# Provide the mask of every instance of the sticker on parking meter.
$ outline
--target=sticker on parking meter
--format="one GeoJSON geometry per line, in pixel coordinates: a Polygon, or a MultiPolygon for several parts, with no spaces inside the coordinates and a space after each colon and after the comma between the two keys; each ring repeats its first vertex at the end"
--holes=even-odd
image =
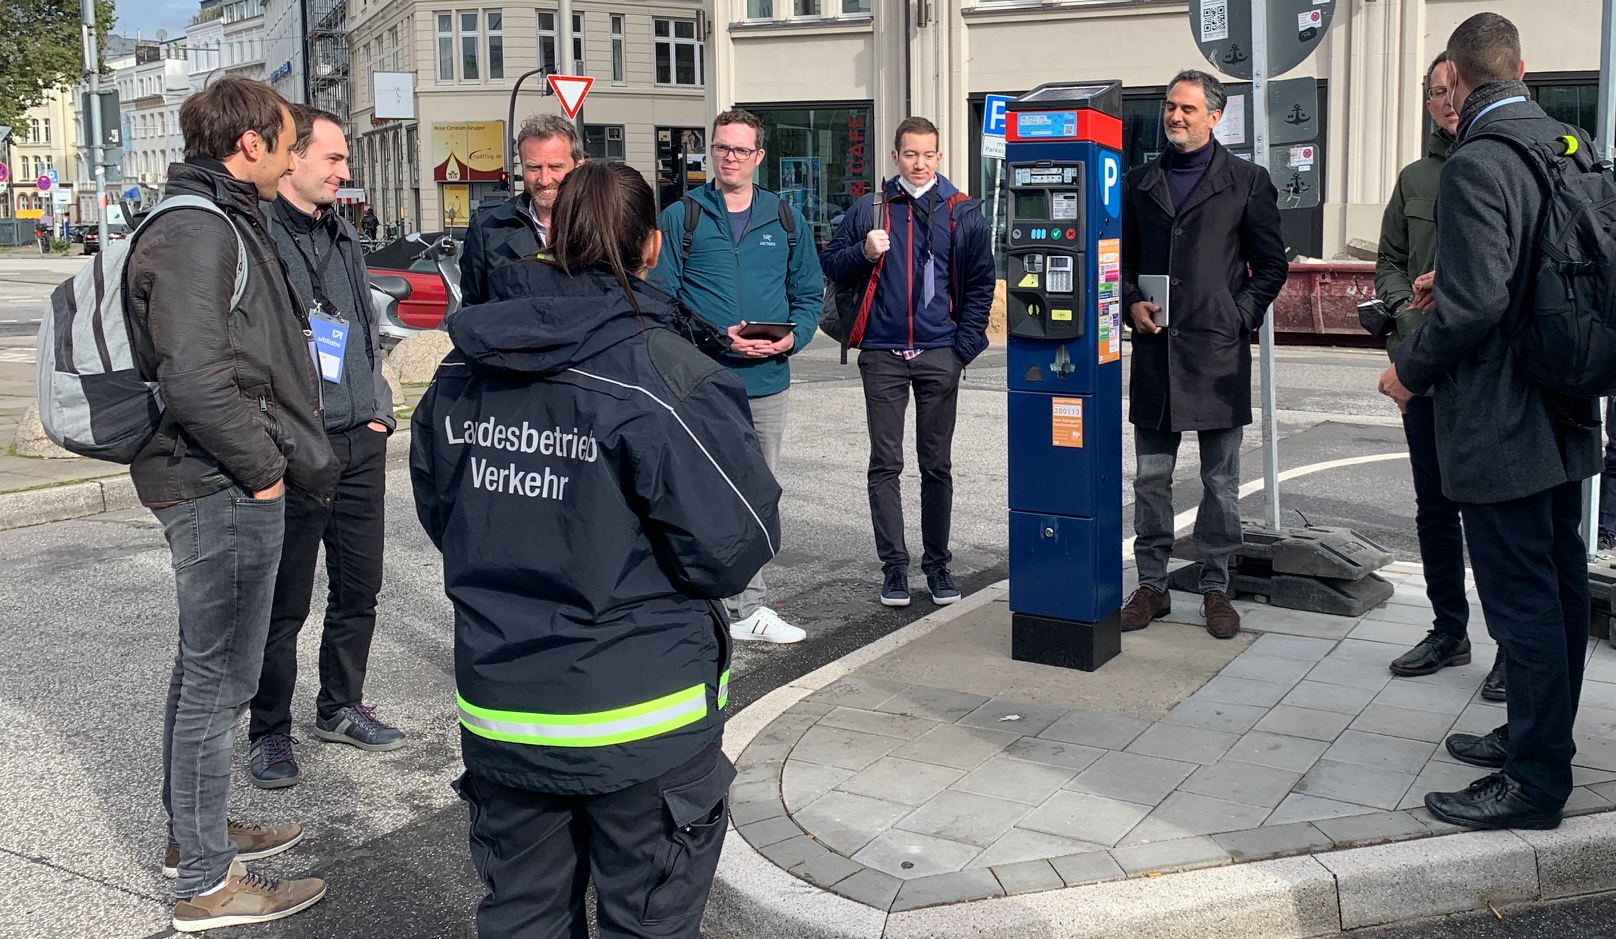
{"type": "Polygon", "coordinates": [[[1105,365],[1119,360],[1121,343],[1120,280],[1120,239],[1103,239],[1098,242],[1097,249],[1098,276],[1097,319],[1097,354],[1098,364],[1105,365]]]}
{"type": "Polygon", "coordinates": [[[1052,399],[1052,442],[1055,447],[1083,448],[1083,401],[1079,398],[1055,397],[1052,399]]]}

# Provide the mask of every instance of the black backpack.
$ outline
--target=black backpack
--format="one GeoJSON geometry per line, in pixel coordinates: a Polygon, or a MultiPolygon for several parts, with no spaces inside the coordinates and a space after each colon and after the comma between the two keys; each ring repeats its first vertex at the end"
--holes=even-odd
{"type": "Polygon", "coordinates": [[[1616,396],[1616,231],[1616,175],[1610,162],[1597,160],[1576,129],[1567,127],[1568,134],[1548,143],[1498,131],[1479,132],[1471,140],[1490,137],[1507,142],[1521,152],[1543,181],[1546,195],[1532,263],[1530,299],[1520,320],[1507,333],[1522,373],[1546,390],[1573,397],[1616,396]]]}
{"type": "MultiPolygon", "coordinates": [[[[727,335],[710,324],[697,313],[689,309],[681,302],[677,302],[677,330],[703,352],[716,359],[728,351],[729,345],[727,335]]],[[[684,226],[681,242],[680,260],[682,270],[689,257],[695,233],[702,215],[701,206],[687,194],[680,199],[684,209],[684,226]]],[[[789,278],[790,259],[796,248],[798,237],[790,207],[782,197],[777,203],[779,219],[787,235],[788,251],[787,262],[789,278]]]]}

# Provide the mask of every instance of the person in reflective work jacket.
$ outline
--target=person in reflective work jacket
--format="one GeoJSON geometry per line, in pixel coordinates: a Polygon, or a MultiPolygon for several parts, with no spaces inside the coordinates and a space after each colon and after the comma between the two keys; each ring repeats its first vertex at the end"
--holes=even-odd
{"type": "Polygon", "coordinates": [[[488,303],[463,309],[448,324],[454,345],[412,418],[411,470],[420,520],[444,557],[445,588],[456,613],[455,671],[465,773],[455,786],[471,809],[470,852],[488,891],[477,912],[481,938],[585,936],[584,895],[591,879],[597,888],[600,939],[696,939],[726,828],[725,796],[735,770],[720,749],[731,639],[721,599],[736,594],[779,549],[779,492],[751,427],[744,385],[673,331],[672,298],[641,280],[660,252],[653,193],[639,174],[621,164],[585,163],[563,182],[555,207],[553,254],[494,271],[488,303]]]}

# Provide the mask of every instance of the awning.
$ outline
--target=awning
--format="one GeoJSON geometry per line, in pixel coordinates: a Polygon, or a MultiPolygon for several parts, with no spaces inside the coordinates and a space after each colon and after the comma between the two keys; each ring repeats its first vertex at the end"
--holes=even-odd
{"type": "Polygon", "coordinates": [[[366,202],[366,194],[364,188],[348,187],[342,187],[337,190],[336,197],[336,202],[341,205],[360,204],[366,202]]]}

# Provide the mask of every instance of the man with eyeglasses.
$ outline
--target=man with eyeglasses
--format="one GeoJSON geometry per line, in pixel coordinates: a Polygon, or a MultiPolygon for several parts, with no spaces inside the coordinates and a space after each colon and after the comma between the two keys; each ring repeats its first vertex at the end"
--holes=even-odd
{"type": "MultiPolygon", "coordinates": [[[[1403,168],[1384,214],[1376,272],[1376,295],[1393,314],[1392,332],[1387,338],[1388,355],[1394,355],[1399,343],[1413,334],[1425,321],[1434,303],[1431,287],[1437,246],[1436,201],[1440,177],[1460,119],[1450,102],[1452,67],[1445,51],[1432,62],[1425,81],[1426,109],[1434,124],[1425,157],[1403,168]]],[[[1441,469],[1438,465],[1434,399],[1429,393],[1412,399],[1402,416],[1414,482],[1417,511],[1415,520],[1428,598],[1434,610],[1433,628],[1414,648],[1389,664],[1392,673],[1406,677],[1431,675],[1446,667],[1467,665],[1472,659],[1467,627],[1470,609],[1465,578],[1464,542],[1460,506],[1443,493],[1441,469]]],[[[1500,650],[1480,692],[1484,700],[1504,701],[1506,687],[1504,657],[1500,650]]]]}
{"type": "Polygon", "coordinates": [[[460,259],[462,306],[469,306],[487,301],[489,277],[493,269],[533,256],[547,244],[551,214],[562,180],[588,157],[573,121],[553,113],[530,118],[522,127],[517,137],[517,151],[522,163],[524,191],[513,199],[482,206],[472,216],[460,259]]]}
{"type": "Polygon", "coordinates": [[[938,128],[925,118],[908,117],[897,126],[892,157],[899,171],[879,192],[854,204],[824,251],[823,263],[830,278],[863,298],[848,343],[857,348],[871,447],[867,483],[877,552],[883,568],[881,604],[901,608],[911,603],[900,482],[903,465],[903,435],[911,388],[915,401],[916,450],[921,479],[922,568],[933,603],[947,606],[961,597],[951,575],[949,542],[953,493],[951,457],[960,382],[964,368],[984,350],[995,281],[990,230],[978,200],[969,198],[938,172],[941,157],[938,128]],[[885,211],[875,212],[877,198],[885,211]]]}
{"type": "MultiPolygon", "coordinates": [[[[822,304],[823,279],[811,232],[802,214],[778,194],[754,185],[754,175],[764,160],[762,120],[746,110],[732,109],[717,115],[709,145],[713,183],[695,190],[665,209],[658,222],[663,235],[661,254],[650,280],[677,298],[684,308],[727,336],[728,347],[719,360],[746,385],[757,443],[771,472],[776,472],[785,430],[790,379],[789,356],[807,346],[816,329],[822,304]]],[[[785,621],[765,602],[768,590],[761,570],[741,593],[726,600],[732,638],[741,641],[793,643],[806,639],[806,631],[785,621]]]]}

